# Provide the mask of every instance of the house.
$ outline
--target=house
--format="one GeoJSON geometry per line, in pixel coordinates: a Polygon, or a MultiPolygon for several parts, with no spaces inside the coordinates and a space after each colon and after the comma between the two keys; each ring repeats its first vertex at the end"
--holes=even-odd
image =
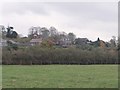
{"type": "Polygon", "coordinates": [[[71,43],[71,41],[67,40],[59,40],[58,44],[59,42],[59,45],[65,46],[63,45],[70,45],[71,43]]]}
{"type": "Polygon", "coordinates": [[[14,40],[9,40],[1,39],[0,43],[0,47],[8,46],[10,44],[14,44],[18,45],[18,42],[12,41],[14,40]]]}
{"type": "Polygon", "coordinates": [[[108,47],[108,44],[106,43],[102,40],[101,41],[98,37],[98,40],[91,43],[91,45],[95,46],[96,47],[102,47],[100,48],[108,47]]]}
{"type": "Polygon", "coordinates": [[[40,38],[35,38],[30,40],[30,45],[34,46],[35,45],[40,45],[42,43],[42,39],[40,38]]]}
{"type": "Polygon", "coordinates": [[[8,46],[7,45],[7,40],[1,39],[0,42],[0,47],[8,46]]]}
{"type": "Polygon", "coordinates": [[[90,41],[86,38],[79,38],[75,39],[75,44],[80,45],[84,45],[90,43],[90,41]]]}

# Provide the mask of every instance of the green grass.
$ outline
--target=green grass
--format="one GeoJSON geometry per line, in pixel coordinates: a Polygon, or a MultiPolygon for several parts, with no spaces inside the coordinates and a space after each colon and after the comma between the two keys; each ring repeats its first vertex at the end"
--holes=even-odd
{"type": "Polygon", "coordinates": [[[0,89],[2,89],[2,65],[0,65],[0,89]]]}
{"type": "Polygon", "coordinates": [[[3,73],[2,80],[3,88],[117,88],[118,86],[118,65],[30,65],[32,66],[27,65],[21,66],[23,65],[3,65],[2,70],[3,68],[3,73]]]}

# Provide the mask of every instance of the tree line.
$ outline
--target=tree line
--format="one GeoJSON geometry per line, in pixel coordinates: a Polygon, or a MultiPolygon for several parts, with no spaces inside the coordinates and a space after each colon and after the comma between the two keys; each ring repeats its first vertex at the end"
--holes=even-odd
{"type": "MultiPolygon", "coordinates": [[[[6,35],[6,37],[13,40],[17,42],[25,43],[30,41],[33,38],[43,38],[43,43],[42,41],[41,45],[29,46],[18,46],[15,44],[8,41],[8,46],[2,48],[2,64],[7,64],[7,65],[11,64],[18,65],[32,65],[39,64],[37,65],[48,64],[81,64],[85,65],[92,64],[118,64],[118,53],[120,49],[120,44],[116,45],[115,41],[116,41],[115,37],[114,37],[109,41],[111,42],[105,42],[101,40],[98,37],[97,41],[93,42],[89,40],[86,38],[76,38],[76,36],[75,34],[71,32],[67,34],[68,33],[63,32],[59,32],[56,28],[52,27],[50,27],[50,29],[45,28],[47,27],[32,27],[29,29],[30,33],[29,33],[28,37],[18,37],[18,36],[17,32],[12,30],[13,28],[14,27],[8,27],[5,35],[3,31],[3,36],[6,35]],[[60,45],[56,45],[51,42],[51,40],[55,42],[56,43],[61,40],[64,41],[71,41],[71,43],[68,48],[64,47],[60,47],[60,45]]],[[[119,41],[120,39],[118,39],[118,43],[119,41]]]]}
{"type": "Polygon", "coordinates": [[[97,48],[91,47],[86,47],[86,49],[82,48],[83,47],[75,48],[71,47],[67,48],[47,48],[38,46],[34,46],[32,47],[31,47],[19,49],[16,51],[9,51],[5,48],[3,48],[2,63],[3,64],[12,65],[10,64],[19,65],[33,65],[52,64],[80,64],[84,65],[93,64],[118,64],[118,52],[116,48],[105,48],[95,47],[97,48]]]}

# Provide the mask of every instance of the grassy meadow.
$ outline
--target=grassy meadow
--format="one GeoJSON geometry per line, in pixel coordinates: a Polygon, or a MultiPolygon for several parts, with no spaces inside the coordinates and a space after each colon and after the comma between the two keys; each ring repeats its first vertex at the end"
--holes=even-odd
{"type": "Polygon", "coordinates": [[[3,65],[2,68],[2,87],[5,88],[117,88],[118,86],[118,65],[3,65]]]}

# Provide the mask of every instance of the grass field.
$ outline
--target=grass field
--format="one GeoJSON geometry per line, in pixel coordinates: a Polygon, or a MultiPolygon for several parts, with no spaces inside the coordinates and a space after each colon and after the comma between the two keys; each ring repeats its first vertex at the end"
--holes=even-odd
{"type": "Polygon", "coordinates": [[[118,66],[116,65],[30,65],[32,66],[27,65],[21,66],[23,65],[3,65],[2,68],[3,70],[2,75],[3,73],[2,80],[3,80],[2,82],[3,88],[117,88],[118,86],[118,66]]]}

